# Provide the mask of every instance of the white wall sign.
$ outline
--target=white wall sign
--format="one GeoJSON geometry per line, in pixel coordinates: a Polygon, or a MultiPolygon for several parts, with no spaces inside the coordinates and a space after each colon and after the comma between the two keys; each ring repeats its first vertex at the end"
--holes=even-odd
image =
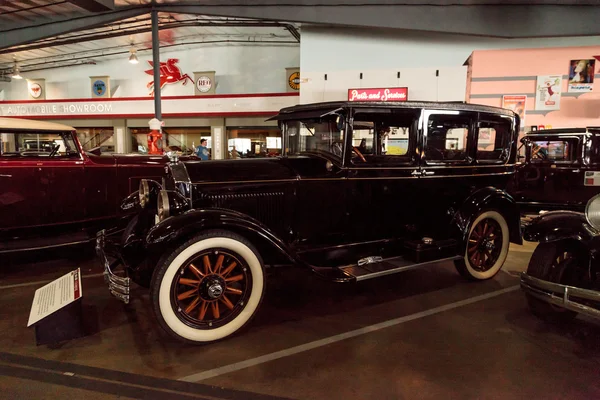
{"type": "Polygon", "coordinates": [[[212,81],[209,76],[201,75],[196,81],[196,87],[199,92],[204,93],[209,92],[212,87],[212,81]]]}
{"type": "Polygon", "coordinates": [[[537,110],[560,110],[560,104],[562,80],[562,75],[545,75],[543,76],[538,76],[537,79],[536,89],[535,108],[537,110]]]}
{"type": "Polygon", "coordinates": [[[45,79],[33,79],[31,80],[27,80],[27,84],[29,99],[34,100],[44,100],[46,95],[45,92],[45,79]]]}
{"type": "MultiPolygon", "coordinates": [[[[7,117],[65,118],[98,117],[124,118],[147,117],[152,117],[154,113],[153,98],[114,98],[103,100],[87,100],[81,99],[66,101],[53,101],[49,100],[30,102],[0,102],[0,116],[7,117]]],[[[170,98],[162,97],[162,113],[164,117],[174,117],[226,115],[249,115],[259,113],[276,113],[282,108],[298,104],[299,98],[297,94],[275,94],[263,96],[259,95],[209,97],[191,96],[170,98]]]]}
{"type": "Polygon", "coordinates": [[[35,292],[28,322],[28,327],[82,297],[82,291],[80,269],[78,268],[38,289],[35,292]]]}

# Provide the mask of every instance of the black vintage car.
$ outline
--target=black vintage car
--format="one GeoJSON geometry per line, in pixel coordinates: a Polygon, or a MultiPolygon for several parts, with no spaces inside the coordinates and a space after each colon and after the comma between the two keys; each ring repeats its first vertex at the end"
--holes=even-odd
{"type": "Polygon", "coordinates": [[[536,214],[541,211],[560,210],[569,210],[583,212],[587,201],[596,194],[600,193],[600,127],[592,128],[581,128],[553,129],[527,133],[521,140],[525,152],[523,161],[518,167],[517,171],[508,189],[520,206],[523,214],[536,214]]]}
{"type": "Polygon", "coordinates": [[[284,108],[273,119],[278,120],[283,133],[283,155],[277,158],[180,162],[174,159],[167,166],[163,182],[143,180],[138,191],[125,199],[123,208],[137,207],[140,211],[119,239],[102,230],[97,237],[97,251],[104,266],[111,293],[128,303],[131,280],[148,287],[159,325],[176,338],[193,343],[210,342],[224,338],[244,327],[257,310],[265,290],[265,268],[271,265],[296,263],[324,278],[339,282],[355,282],[404,271],[441,261],[453,261],[461,275],[474,280],[491,279],[501,268],[508,254],[509,242],[522,244],[518,206],[505,189],[515,170],[520,117],[506,109],[460,103],[427,103],[423,102],[385,103],[328,102],[284,108]]]}
{"type": "Polygon", "coordinates": [[[528,241],[539,242],[531,258],[527,271],[521,275],[521,288],[525,291],[531,312],[543,319],[554,323],[569,322],[579,313],[600,319],[600,195],[596,195],[589,200],[583,213],[574,211],[550,211],[531,221],[524,229],[524,239],[528,241]]]}

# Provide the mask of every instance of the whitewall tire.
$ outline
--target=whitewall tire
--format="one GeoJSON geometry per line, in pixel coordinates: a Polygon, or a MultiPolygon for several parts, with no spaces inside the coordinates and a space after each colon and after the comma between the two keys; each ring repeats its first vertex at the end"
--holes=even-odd
{"type": "Polygon", "coordinates": [[[504,217],[497,211],[490,210],[482,213],[474,220],[469,229],[465,251],[464,258],[455,262],[455,266],[460,274],[465,277],[472,280],[486,280],[495,276],[501,269],[507,257],[510,242],[508,225],[504,217]]]}
{"type": "Polygon", "coordinates": [[[243,328],[254,316],[263,298],[265,286],[265,278],[263,262],[257,250],[243,237],[228,231],[219,230],[206,232],[186,242],[161,261],[154,272],[150,290],[150,294],[155,314],[161,327],[172,336],[185,342],[198,343],[212,342],[228,337],[243,328]]]}

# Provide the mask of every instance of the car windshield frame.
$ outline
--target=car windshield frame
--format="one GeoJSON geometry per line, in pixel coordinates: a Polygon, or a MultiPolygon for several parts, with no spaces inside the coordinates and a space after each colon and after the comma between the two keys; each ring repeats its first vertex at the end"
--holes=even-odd
{"type": "Polygon", "coordinates": [[[287,119],[280,122],[283,140],[283,156],[295,156],[307,154],[315,154],[325,156],[333,159],[342,164],[346,147],[347,127],[340,118],[340,114],[333,113],[318,117],[312,117],[292,119],[287,119]]]}
{"type": "Polygon", "coordinates": [[[26,130],[20,129],[8,129],[0,131],[0,158],[7,157],[14,158],[32,157],[36,158],[41,157],[45,158],[51,154],[51,148],[49,152],[43,148],[43,146],[41,151],[38,146],[47,139],[39,137],[41,136],[60,136],[64,150],[64,154],[59,154],[52,157],[61,158],[82,158],[81,151],[74,136],[73,132],[69,131],[26,130]],[[31,149],[17,150],[16,143],[23,144],[29,139],[15,140],[22,135],[37,135],[36,142],[38,145],[35,149],[31,149]],[[13,134],[15,141],[15,151],[5,151],[4,135],[13,134]]]}

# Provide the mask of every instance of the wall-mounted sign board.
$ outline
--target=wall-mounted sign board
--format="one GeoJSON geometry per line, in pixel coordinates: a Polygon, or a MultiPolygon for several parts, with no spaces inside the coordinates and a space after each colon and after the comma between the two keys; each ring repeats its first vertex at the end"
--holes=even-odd
{"type": "Polygon", "coordinates": [[[370,88],[348,89],[348,101],[367,102],[403,102],[408,101],[408,87],[392,87],[390,88],[370,88]]]}

